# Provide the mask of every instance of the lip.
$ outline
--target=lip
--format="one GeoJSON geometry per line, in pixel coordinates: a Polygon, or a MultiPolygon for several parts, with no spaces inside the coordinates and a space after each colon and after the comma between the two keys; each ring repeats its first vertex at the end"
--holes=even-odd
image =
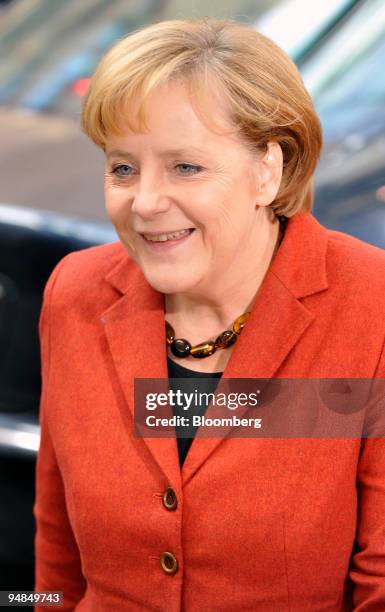
{"type": "Polygon", "coordinates": [[[156,232],[142,231],[137,231],[141,236],[146,235],[154,236],[164,234],[169,234],[182,231],[188,229],[196,229],[194,228],[185,228],[184,226],[184,228],[169,230],[160,230],[156,232]]]}
{"type": "MultiPolygon", "coordinates": [[[[140,238],[149,250],[153,252],[167,252],[187,242],[195,232],[193,231],[181,238],[173,240],[169,240],[162,242],[153,242],[146,240],[142,234],[140,234],[140,238]]],[[[146,232],[147,235],[157,235],[162,232],[156,233],[146,232]]],[[[171,232],[163,232],[166,233],[173,233],[171,232]]],[[[197,228],[190,228],[195,230],[197,228]]],[[[177,229],[173,231],[178,231],[177,229]]]]}

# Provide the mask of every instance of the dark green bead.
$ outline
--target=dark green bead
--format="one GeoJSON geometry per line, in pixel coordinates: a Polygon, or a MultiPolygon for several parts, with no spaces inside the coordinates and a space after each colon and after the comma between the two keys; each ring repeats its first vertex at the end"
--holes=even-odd
{"type": "Polygon", "coordinates": [[[180,357],[181,358],[186,357],[190,354],[191,346],[189,342],[187,340],[183,339],[175,339],[170,346],[172,352],[176,357],[180,357]]]}

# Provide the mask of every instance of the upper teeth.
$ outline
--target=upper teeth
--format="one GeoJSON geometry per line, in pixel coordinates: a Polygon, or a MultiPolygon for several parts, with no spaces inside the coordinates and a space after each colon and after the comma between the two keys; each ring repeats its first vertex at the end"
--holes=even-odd
{"type": "Polygon", "coordinates": [[[165,241],[178,238],[179,237],[187,233],[189,233],[189,229],[183,229],[185,230],[177,231],[172,233],[155,235],[144,234],[145,239],[152,241],[165,241]]]}

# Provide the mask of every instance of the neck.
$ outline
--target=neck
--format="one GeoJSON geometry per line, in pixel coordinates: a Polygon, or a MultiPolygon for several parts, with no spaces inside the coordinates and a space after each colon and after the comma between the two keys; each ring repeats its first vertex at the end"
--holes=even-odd
{"type": "Polygon", "coordinates": [[[257,297],[264,278],[277,250],[280,236],[280,229],[278,220],[267,220],[262,224],[260,236],[258,240],[259,248],[258,256],[248,257],[235,261],[231,269],[227,271],[226,277],[210,282],[208,287],[186,293],[168,294],[164,295],[165,303],[165,317],[175,329],[177,337],[185,337],[193,344],[201,342],[229,328],[235,319],[245,312],[251,310],[257,297]]]}

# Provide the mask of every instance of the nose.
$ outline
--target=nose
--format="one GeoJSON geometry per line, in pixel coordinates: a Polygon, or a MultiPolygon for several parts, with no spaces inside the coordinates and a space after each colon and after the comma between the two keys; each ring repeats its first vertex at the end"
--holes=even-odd
{"type": "Polygon", "coordinates": [[[131,209],[132,213],[135,213],[143,218],[149,219],[158,214],[166,212],[169,208],[170,200],[164,191],[161,180],[142,175],[139,182],[138,182],[131,209]]]}

